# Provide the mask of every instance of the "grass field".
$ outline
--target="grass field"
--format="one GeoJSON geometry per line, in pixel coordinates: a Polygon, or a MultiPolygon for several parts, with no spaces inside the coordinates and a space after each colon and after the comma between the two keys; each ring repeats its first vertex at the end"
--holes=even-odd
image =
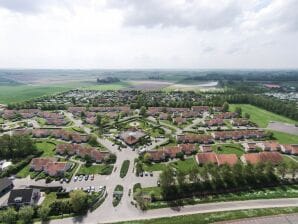
{"type": "Polygon", "coordinates": [[[65,91],[70,89],[69,87],[65,87],[61,86],[62,87],[52,86],[41,86],[21,85],[11,85],[7,86],[1,86],[0,89],[0,103],[4,103],[5,104],[10,103],[19,102],[46,95],[54,94],[60,92],[65,91]]]}
{"type": "Polygon", "coordinates": [[[242,146],[239,144],[222,144],[220,145],[214,145],[212,146],[213,150],[215,153],[224,154],[235,154],[239,157],[240,157],[244,154],[244,150],[242,146]],[[221,148],[218,148],[219,147],[221,148]]]}
{"type": "Polygon", "coordinates": [[[298,135],[293,135],[281,132],[275,131],[270,131],[273,133],[274,139],[275,137],[277,141],[282,144],[297,144],[298,142],[298,135]]]}
{"type": "Polygon", "coordinates": [[[42,157],[51,157],[55,155],[55,152],[56,144],[52,142],[48,141],[44,141],[40,142],[37,142],[36,145],[39,150],[43,152],[42,157]]]}
{"type": "Polygon", "coordinates": [[[178,160],[174,162],[171,162],[170,165],[180,171],[188,173],[194,166],[197,166],[197,164],[194,158],[195,157],[192,157],[188,158],[184,160],[178,160]]]}
{"type": "Polygon", "coordinates": [[[185,224],[183,223],[192,224],[206,224],[223,221],[234,220],[246,218],[250,218],[264,216],[269,216],[283,214],[298,213],[298,207],[287,207],[285,208],[277,208],[255,209],[243,210],[231,211],[217,212],[198,214],[171,217],[151,219],[149,220],[142,220],[136,221],[120,222],[123,224],[170,224],[168,223],[175,224],[185,224]]]}
{"type": "Polygon", "coordinates": [[[242,113],[246,113],[250,114],[250,120],[258,125],[258,126],[263,127],[267,127],[267,126],[270,121],[275,121],[280,122],[294,124],[298,122],[295,122],[295,121],[285,117],[262,109],[251,105],[245,104],[231,104],[230,107],[230,111],[234,111],[236,107],[241,107],[242,109],[242,113]]]}
{"type": "Polygon", "coordinates": [[[113,165],[96,165],[88,166],[82,165],[84,166],[81,166],[78,172],[79,176],[81,174],[88,174],[88,175],[92,174],[96,174],[107,175],[111,174],[113,169],[113,165]]]}
{"type": "Polygon", "coordinates": [[[116,82],[118,83],[106,84],[101,84],[84,87],[81,89],[90,90],[99,90],[103,91],[108,90],[118,90],[129,87],[131,85],[127,82],[116,82]]]}

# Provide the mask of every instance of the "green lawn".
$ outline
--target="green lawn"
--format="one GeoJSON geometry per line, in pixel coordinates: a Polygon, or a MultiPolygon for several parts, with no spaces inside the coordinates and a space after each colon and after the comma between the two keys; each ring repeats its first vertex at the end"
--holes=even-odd
{"type": "Polygon", "coordinates": [[[57,196],[55,192],[51,192],[51,193],[46,194],[44,201],[42,202],[42,206],[50,206],[57,198],[57,196]]]}
{"type": "Polygon", "coordinates": [[[24,178],[28,176],[30,173],[29,165],[26,166],[22,169],[16,174],[16,177],[20,178],[24,178]]]}
{"type": "Polygon", "coordinates": [[[153,171],[161,171],[165,168],[166,164],[164,163],[159,163],[145,164],[144,162],[143,167],[144,171],[150,172],[153,171]]]}
{"type": "Polygon", "coordinates": [[[101,164],[100,165],[96,165],[86,166],[85,165],[81,166],[78,172],[78,175],[82,174],[86,175],[85,174],[91,175],[89,174],[93,174],[110,175],[112,173],[113,169],[113,165],[109,165],[101,164]]]}
{"type": "Polygon", "coordinates": [[[273,137],[276,138],[277,141],[282,144],[298,144],[298,135],[294,135],[286,133],[275,131],[270,131],[273,133],[273,137]]]}
{"type": "Polygon", "coordinates": [[[197,166],[197,162],[195,161],[194,157],[190,157],[192,158],[188,158],[184,160],[178,160],[174,162],[170,162],[169,164],[173,167],[180,171],[188,173],[194,166],[197,166]]]}
{"type": "Polygon", "coordinates": [[[258,126],[263,127],[267,127],[267,126],[270,121],[274,121],[288,123],[293,124],[298,123],[293,120],[277,114],[270,112],[254,106],[247,104],[230,104],[230,111],[234,111],[236,107],[241,107],[242,109],[242,113],[244,114],[245,112],[249,114],[250,114],[250,120],[258,125],[258,126]]]}
{"type": "Polygon", "coordinates": [[[65,91],[70,89],[69,87],[57,86],[44,86],[38,85],[40,86],[24,85],[9,85],[5,86],[1,86],[0,91],[0,103],[4,103],[5,104],[19,102],[46,95],[54,94],[57,93],[65,91]]]}
{"type": "Polygon", "coordinates": [[[42,157],[51,157],[55,155],[55,151],[56,145],[54,142],[48,141],[44,141],[40,142],[37,142],[36,145],[39,150],[43,152],[42,157]]]}
{"type": "Polygon", "coordinates": [[[102,84],[94,85],[86,87],[81,88],[83,89],[88,90],[98,90],[102,91],[109,90],[118,90],[129,87],[131,85],[127,82],[115,82],[117,83],[107,84],[102,84]]]}
{"type": "Polygon", "coordinates": [[[298,213],[298,207],[287,207],[285,208],[270,208],[241,210],[233,211],[216,212],[197,214],[188,215],[171,217],[142,220],[134,221],[120,222],[123,224],[170,224],[168,223],[175,224],[185,224],[183,223],[192,224],[206,224],[223,221],[234,220],[246,218],[250,218],[264,216],[269,216],[283,214],[298,213]]]}
{"type": "Polygon", "coordinates": [[[241,144],[222,144],[220,145],[213,145],[212,147],[214,152],[220,154],[235,154],[239,157],[240,157],[244,154],[244,150],[241,144]]]}

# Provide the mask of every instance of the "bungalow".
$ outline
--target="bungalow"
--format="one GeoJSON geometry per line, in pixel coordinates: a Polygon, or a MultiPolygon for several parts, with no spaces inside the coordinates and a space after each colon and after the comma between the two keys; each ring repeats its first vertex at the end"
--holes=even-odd
{"type": "Polygon", "coordinates": [[[181,125],[187,123],[187,122],[186,118],[180,117],[174,117],[173,119],[173,123],[179,125],[181,125]]]}
{"type": "Polygon", "coordinates": [[[44,168],[44,172],[50,176],[63,176],[65,172],[67,172],[71,167],[71,163],[65,162],[49,162],[44,168]]]}
{"type": "Polygon", "coordinates": [[[281,151],[284,153],[294,155],[298,155],[298,144],[284,144],[282,145],[281,146],[281,151]]]}
{"type": "Polygon", "coordinates": [[[154,162],[159,162],[165,160],[166,157],[164,151],[162,150],[152,150],[150,151],[149,151],[145,154],[149,155],[149,159],[154,162]]]}
{"type": "Polygon", "coordinates": [[[246,142],[242,144],[245,150],[245,152],[252,152],[257,150],[257,143],[255,142],[246,142]]]}
{"type": "Polygon", "coordinates": [[[172,158],[170,159],[176,158],[177,154],[182,152],[182,151],[181,147],[177,146],[173,146],[169,147],[165,147],[162,149],[167,157],[172,158]]]}
{"type": "Polygon", "coordinates": [[[43,171],[47,165],[49,163],[58,161],[57,160],[57,158],[48,158],[44,157],[46,158],[33,158],[30,163],[30,170],[32,170],[38,172],[43,171]]]}
{"type": "Polygon", "coordinates": [[[170,115],[167,113],[160,113],[159,115],[159,119],[162,120],[167,120],[170,115]]]}
{"type": "Polygon", "coordinates": [[[30,206],[37,204],[38,201],[40,197],[40,191],[39,189],[31,188],[25,188],[23,189],[15,189],[11,191],[8,199],[7,204],[9,206],[18,206],[18,207],[26,205],[32,205],[30,206]]]}
{"type": "Polygon", "coordinates": [[[204,153],[208,152],[212,152],[213,150],[212,151],[212,146],[210,145],[200,145],[200,150],[204,153]]]}
{"type": "Polygon", "coordinates": [[[210,135],[206,135],[202,134],[203,135],[195,134],[180,134],[182,135],[177,135],[177,141],[180,143],[195,143],[208,144],[213,143],[214,138],[210,135]]]}
{"type": "Polygon", "coordinates": [[[238,161],[238,156],[237,158],[236,154],[217,154],[212,152],[209,152],[205,153],[198,153],[196,156],[196,160],[198,164],[206,164],[210,163],[218,165],[218,166],[226,164],[231,166],[235,165],[238,161]]]}
{"type": "Polygon", "coordinates": [[[238,116],[238,114],[234,112],[223,112],[225,113],[221,113],[214,116],[216,118],[225,119],[229,119],[234,118],[238,116]]]}
{"type": "Polygon", "coordinates": [[[265,151],[281,151],[281,147],[279,143],[274,141],[268,141],[260,143],[259,142],[260,147],[265,151]]]}
{"type": "Polygon", "coordinates": [[[249,124],[249,120],[244,118],[234,118],[231,122],[232,125],[235,126],[247,126],[249,124]]]}
{"type": "Polygon", "coordinates": [[[191,110],[201,113],[210,111],[209,110],[209,106],[193,106],[192,105],[191,110]]]}
{"type": "Polygon", "coordinates": [[[241,158],[241,159],[243,162],[253,164],[270,162],[274,164],[278,164],[278,163],[282,162],[283,158],[280,153],[276,152],[260,152],[258,153],[254,153],[244,154],[241,158]]]}
{"type": "Polygon", "coordinates": [[[205,122],[206,126],[210,126],[208,127],[213,126],[222,126],[224,124],[224,120],[220,118],[213,118],[215,119],[207,120],[205,122]]]}
{"type": "Polygon", "coordinates": [[[195,144],[180,144],[179,146],[184,154],[186,155],[190,155],[196,151],[196,149],[195,144]]]}

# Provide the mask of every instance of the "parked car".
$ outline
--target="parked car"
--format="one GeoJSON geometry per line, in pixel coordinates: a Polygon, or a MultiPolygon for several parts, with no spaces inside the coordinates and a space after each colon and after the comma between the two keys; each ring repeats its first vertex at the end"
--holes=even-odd
{"type": "Polygon", "coordinates": [[[64,181],[64,179],[62,177],[60,180],[61,185],[64,181]]]}
{"type": "Polygon", "coordinates": [[[83,175],[80,175],[79,177],[79,181],[82,181],[83,179],[83,175]]]}
{"type": "Polygon", "coordinates": [[[148,177],[148,172],[144,172],[146,177],[147,175],[148,177]]]}
{"type": "Polygon", "coordinates": [[[74,182],[76,182],[78,180],[78,176],[75,176],[74,178],[74,182]]]}
{"type": "Polygon", "coordinates": [[[152,178],[153,176],[153,172],[151,170],[150,175],[152,178]]]}
{"type": "Polygon", "coordinates": [[[92,191],[90,192],[95,192],[95,187],[93,186],[91,186],[90,190],[92,191]]]}
{"type": "Polygon", "coordinates": [[[89,175],[85,175],[85,178],[84,178],[86,182],[89,178],[89,175]]]}
{"type": "Polygon", "coordinates": [[[143,177],[143,172],[142,172],[138,175],[141,177],[143,177]]]}
{"type": "Polygon", "coordinates": [[[94,174],[92,174],[91,176],[90,174],[90,179],[93,180],[94,180],[94,174]]]}

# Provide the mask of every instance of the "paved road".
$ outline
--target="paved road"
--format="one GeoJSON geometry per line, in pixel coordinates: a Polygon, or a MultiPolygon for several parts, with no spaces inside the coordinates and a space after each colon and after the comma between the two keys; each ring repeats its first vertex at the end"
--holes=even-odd
{"type": "Polygon", "coordinates": [[[218,222],[215,224],[298,224],[298,214],[287,214],[285,215],[280,215],[268,217],[249,218],[247,219],[230,221],[222,222],[218,222]]]}
{"type": "Polygon", "coordinates": [[[109,209],[105,205],[100,207],[92,213],[88,213],[87,216],[75,218],[68,218],[61,220],[54,220],[50,222],[55,224],[82,223],[86,224],[103,223],[109,223],[132,220],[137,220],[157,218],[166,217],[172,217],[182,215],[186,215],[202,213],[225,211],[230,211],[242,209],[268,208],[281,207],[285,207],[298,206],[298,198],[293,199],[273,199],[241,201],[231,202],[225,202],[202,204],[195,205],[178,208],[167,208],[151,210],[143,212],[137,209],[130,205],[128,201],[124,201],[121,206],[115,208],[109,209]]]}

